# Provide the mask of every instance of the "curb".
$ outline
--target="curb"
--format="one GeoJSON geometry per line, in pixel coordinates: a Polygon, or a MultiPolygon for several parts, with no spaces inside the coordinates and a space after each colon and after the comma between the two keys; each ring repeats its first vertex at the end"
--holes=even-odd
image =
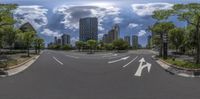
{"type": "Polygon", "coordinates": [[[41,55],[35,55],[35,56],[19,64],[9,67],[5,68],[5,70],[8,70],[17,68],[25,64],[34,59],[37,59],[35,58],[41,55]]]}
{"type": "Polygon", "coordinates": [[[5,74],[4,75],[0,75],[0,77],[7,77],[15,75],[23,71],[32,65],[40,56],[43,52],[42,52],[38,55],[36,55],[29,59],[17,65],[15,65],[11,67],[5,69],[4,72],[5,74]]]}
{"type": "Polygon", "coordinates": [[[183,77],[200,77],[200,69],[192,69],[182,68],[175,65],[169,63],[161,59],[155,58],[155,56],[152,56],[153,59],[156,59],[156,62],[164,69],[166,70],[164,71],[170,72],[168,73],[175,75],[173,74],[183,77]]]}

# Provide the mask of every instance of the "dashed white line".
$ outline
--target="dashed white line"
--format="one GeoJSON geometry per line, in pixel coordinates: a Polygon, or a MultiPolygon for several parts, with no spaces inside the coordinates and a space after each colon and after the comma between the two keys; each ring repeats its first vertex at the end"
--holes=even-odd
{"type": "Polygon", "coordinates": [[[135,57],[135,58],[125,65],[122,67],[125,68],[126,67],[138,58],[138,56],[135,57]]]}
{"type": "Polygon", "coordinates": [[[73,58],[78,59],[79,57],[69,55],[65,55],[65,56],[73,58]]]}
{"type": "Polygon", "coordinates": [[[52,58],[57,61],[57,62],[62,65],[64,64],[55,57],[52,58]]]}

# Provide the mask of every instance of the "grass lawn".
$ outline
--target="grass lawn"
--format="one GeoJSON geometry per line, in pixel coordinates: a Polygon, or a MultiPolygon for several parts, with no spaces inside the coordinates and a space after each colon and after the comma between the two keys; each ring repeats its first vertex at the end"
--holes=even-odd
{"type": "Polygon", "coordinates": [[[181,67],[191,69],[200,69],[200,64],[197,64],[190,62],[182,60],[178,60],[178,59],[173,60],[172,58],[167,58],[169,59],[163,60],[171,64],[181,67]]]}

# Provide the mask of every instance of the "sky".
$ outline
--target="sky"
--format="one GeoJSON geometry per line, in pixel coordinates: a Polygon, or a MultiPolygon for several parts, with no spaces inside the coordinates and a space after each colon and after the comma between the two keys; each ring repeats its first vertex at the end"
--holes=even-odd
{"type": "MultiPolygon", "coordinates": [[[[151,18],[152,12],[157,10],[164,9],[170,9],[175,4],[180,3],[184,4],[191,3],[200,3],[200,0],[0,0],[0,3],[15,3],[19,5],[17,9],[14,12],[14,17],[17,21],[16,25],[18,27],[27,22],[30,22],[37,31],[39,36],[45,39],[46,44],[53,41],[54,36],[60,36],[65,33],[70,35],[72,44],[79,40],[79,19],[86,17],[98,17],[98,35],[99,39],[102,39],[103,35],[111,29],[114,24],[120,24],[120,37],[124,39],[124,36],[139,35],[139,43],[144,47],[147,43],[147,36],[152,34],[147,30],[148,26],[152,25],[155,21],[155,20],[151,18]]],[[[173,17],[169,19],[179,26],[184,26],[187,24],[183,22],[180,22],[173,17]]]]}

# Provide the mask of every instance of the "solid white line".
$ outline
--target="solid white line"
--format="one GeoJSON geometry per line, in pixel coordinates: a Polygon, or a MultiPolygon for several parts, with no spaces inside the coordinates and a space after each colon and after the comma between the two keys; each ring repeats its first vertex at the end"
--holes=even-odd
{"type": "Polygon", "coordinates": [[[57,62],[62,65],[64,64],[55,57],[52,58],[57,61],[57,62]]]}
{"type": "Polygon", "coordinates": [[[125,65],[122,67],[125,68],[126,67],[138,58],[138,56],[135,57],[135,58],[125,65]]]}
{"type": "Polygon", "coordinates": [[[124,60],[126,60],[130,57],[128,56],[117,60],[107,62],[109,63],[109,64],[117,62],[124,60]]]}
{"type": "Polygon", "coordinates": [[[79,57],[69,55],[65,55],[65,56],[73,58],[78,59],[79,57]]]}

